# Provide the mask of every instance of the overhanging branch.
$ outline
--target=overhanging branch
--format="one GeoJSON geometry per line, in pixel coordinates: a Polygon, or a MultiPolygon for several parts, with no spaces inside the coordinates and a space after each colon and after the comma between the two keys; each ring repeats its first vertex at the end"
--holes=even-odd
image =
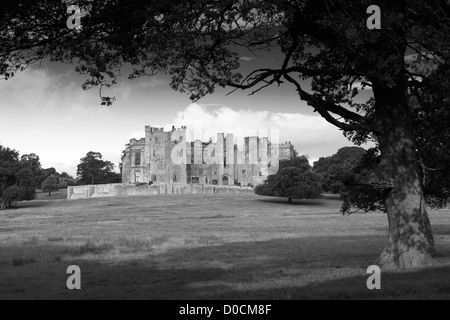
{"type": "Polygon", "coordinates": [[[327,101],[321,99],[315,96],[304,91],[299,83],[288,74],[284,74],[284,78],[296,86],[298,92],[301,99],[306,102],[311,106],[326,120],[330,123],[343,130],[348,131],[353,131],[357,130],[366,131],[373,131],[374,129],[367,121],[364,117],[358,114],[348,110],[343,107],[327,101]],[[342,117],[347,120],[354,122],[352,123],[344,123],[339,121],[330,114],[330,112],[338,115],[342,117]]]}

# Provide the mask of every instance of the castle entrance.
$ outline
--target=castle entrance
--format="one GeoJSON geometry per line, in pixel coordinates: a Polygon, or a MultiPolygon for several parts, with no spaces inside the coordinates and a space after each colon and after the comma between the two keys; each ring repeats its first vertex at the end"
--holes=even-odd
{"type": "Polygon", "coordinates": [[[224,176],[222,180],[222,185],[227,186],[229,186],[229,180],[227,176],[224,176]]]}

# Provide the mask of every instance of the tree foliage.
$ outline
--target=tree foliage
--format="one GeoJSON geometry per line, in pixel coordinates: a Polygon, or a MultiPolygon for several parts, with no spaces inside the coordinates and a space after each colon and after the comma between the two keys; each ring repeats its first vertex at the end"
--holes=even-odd
{"type": "Polygon", "coordinates": [[[65,189],[69,186],[76,186],[77,184],[77,182],[75,178],[70,175],[66,172],[62,172],[58,177],[59,183],[59,188],[61,189],[65,189]]]}
{"type": "Polygon", "coordinates": [[[41,190],[44,192],[48,192],[50,197],[51,193],[52,192],[57,191],[60,189],[59,186],[59,180],[57,176],[55,175],[51,175],[44,180],[41,185],[41,190]]]}
{"type": "Polygon", "coordinates": [[[91,151],[86,154],[86,156],[80,159],[80,163],[77,168],[78,184],[83,185],[102,184],[113,183],[117,183],[121,182],[121,175],[114,172],[114,165],[111,161],[103,160],[101,153],[91,151]]]}
{"type": "Polygon", "coordinates": [[[291,160],[280,161],[280,167],[278,173],[269,177],[263,184],[259,185],[255,188],[255,193],[262,196],[267,196],[284,198],[288,198],[289,202],[292,202],[292,199],[315,199],[321,196],[321,180],[319,176],[313,172],[308,160],[306,157],[302,156],[291,160]]]}
{"type": "Polygon", "coordinates": [[[15,150],[0,145],[0,206],[11,206],[14,202],[33,200],[35,197],[35,189],[33,185],[33,179],[32,170],[21,162],[19,158],[19,153],[15,150]]]}
{"type": "Polygon", "coordinates": [[[338,150],[336,154],[332,156],[319,159],[314,165],[313,171],[321,175],[323,179],[323,186],[322,184],[323,191],[337,194],[343,191],[345,178],[354,173],[354,169],[359,165],[362,158],[366,153],[365,149],[358,147],[345,147],[338,150]]]}

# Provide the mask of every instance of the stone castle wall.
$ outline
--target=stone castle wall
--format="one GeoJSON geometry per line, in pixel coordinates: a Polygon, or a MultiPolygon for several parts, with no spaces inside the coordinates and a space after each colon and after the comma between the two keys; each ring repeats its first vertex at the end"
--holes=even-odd
{"type": "Polygon", "coordinates": [[[238,194],[240,193],[249,194],[253,193],[253,188],[247,187],[223,186],[201,185],[164,184],[154,185],[115,184],[106,184],[104,185],[76,186],[68,187],[67,199],[70,200],[111,197],[124,196],[150,196],[157,195],[180,194],[216,194],[231,193],[238,194]]]}
{"type": "Polygon", "coordinates": [[[123,170],[122,183],[139,183],[192,184],[236,186],[255,186],[263,182],[270,175],[277,174],[279,160],[293,158],[294,150],[292,143],[272,144],[268,138],[252,137],[244,138],[244,146],[241,150],[235,143],[233,134],[218,133],[216,143],[199,141],[187,142],[187,128],[183,127],[166,132],[163,128],[145,126],[145,138],[138,140],[132,139],[126,149],[122,161],[123,170]],[[135,161],[139,157],[140,161],[135,161]]]}

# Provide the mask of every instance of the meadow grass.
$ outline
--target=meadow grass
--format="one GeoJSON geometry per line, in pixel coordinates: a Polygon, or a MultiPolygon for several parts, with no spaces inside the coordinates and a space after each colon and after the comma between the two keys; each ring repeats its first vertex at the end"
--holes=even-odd
{"type": "Polygon", "coordinates": [[[37,200],[20,204],[16,210],[0,211],[0,299],[446,299],[450,298],[450,210],[429,211],[438,250],[437,265],[433,268],[400,273],[382,273],[382,291],[369,291],[366,286],[366,269],[374,263],[387,241],[387,218],[381,213],[362,215],[344,216],[339,213],[341,202],[337,197],[325,197],[319,200],[297,201],[291,206],[285,200],[260,197],[253,195],[166,195],[146,197],[127,197],[66,201],[62,190],[47,198],[42,194],[37,200]],[[82,291],[70,291],[66,289],[67,269],[71,264],[80,266],[82,273],[82,291]]]}

